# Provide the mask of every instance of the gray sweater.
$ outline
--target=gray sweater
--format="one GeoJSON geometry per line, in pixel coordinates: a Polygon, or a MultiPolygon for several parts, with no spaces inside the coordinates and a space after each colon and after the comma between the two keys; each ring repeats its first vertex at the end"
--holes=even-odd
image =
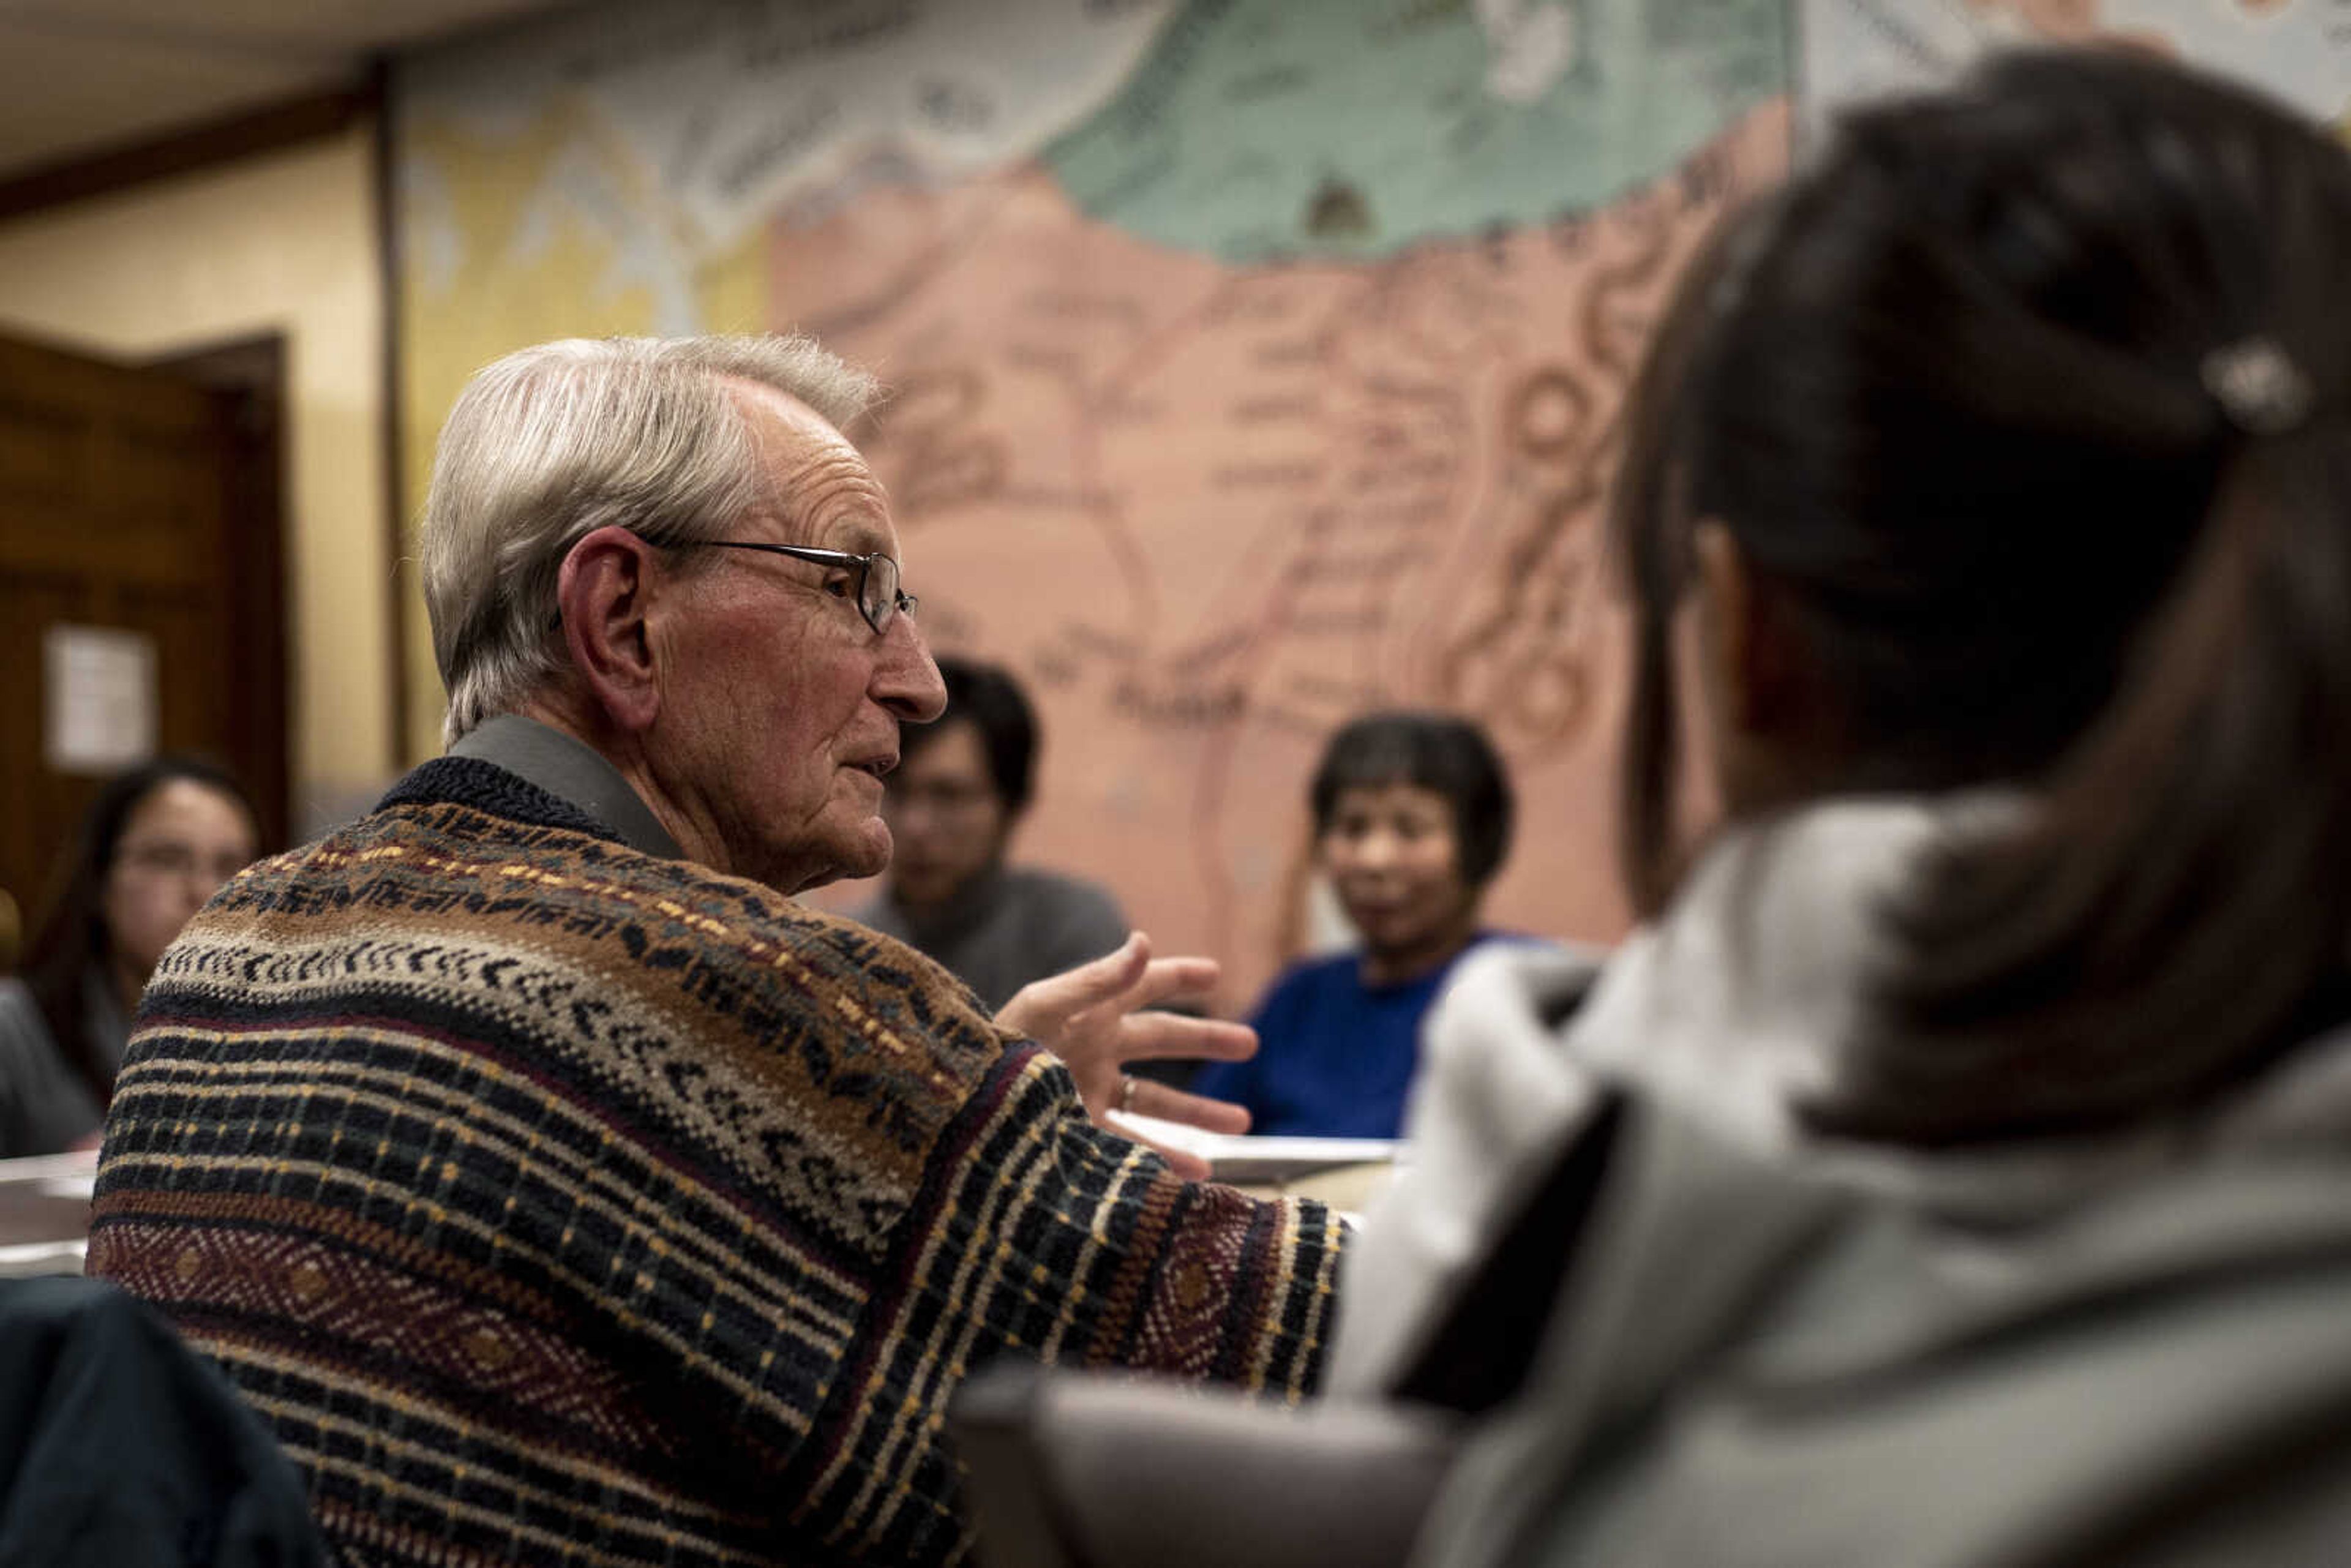
{"type": "MultiPolygon", "coordinates": [[[[0,979],[0,1159],[60,1153],[100,1130],[102,1113],[95,1094],[61,1051],[28,988],[19,979],[0,979]]],[[[87,979],[87,1016],[103,1061],[110,1069],[119,1067],[127,1045],[128,1025],[101,976],[87,979]]]]}
{"type": "Polygon", "coordinates": [[[1113,952],[1125,941],[1129,927],[1111,894],[1093,883],[1026,868],[998,867],[958,893],[946,910],[918,921],[885,894],[852,914],[855,918],[925,953],[971,986],[989,1011],[1000,1009],[1021,987],[1113,952]]]}

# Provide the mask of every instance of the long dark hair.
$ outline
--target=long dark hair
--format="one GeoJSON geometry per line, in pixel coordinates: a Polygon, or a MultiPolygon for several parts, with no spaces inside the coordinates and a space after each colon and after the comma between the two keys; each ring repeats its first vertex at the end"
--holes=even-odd
{"type": "Polygon", "coordinates": [[[110,1098],[113,1074],[90,1030],[87,988],[93,972],[105,975],[111,950],[104,907],[105,888],[120,839],[134,810],[153,791],[171,781],[186,780],[216,791],[238,802],[249,821],[258,821],[250,798],[233,776],[210,759],[188,755],[163,755],[114,777],[102,785],[84,812],[68,856],[57,864],[43,911],[27,946],[20,973],[66,1061],[84,1079],[102,1107],[110,1098]]]}
{"type": "Polygon", "coordinates": [[[1614,525],[1635,612],[1635,699],[1625,747],[1623,862],[1636,902],[1652,908],[1673,883],[1669,789],[1677,772],[1666,642],[1698,518],[1719,519],[1820,672],[1847,744],[1824,764],[1819,792],[2014,786],[2032,803],[2020,828],[1952,846],[1887,917],[1905,956],[1880,988],[1887,1028],[1811,1119],[1823,1130],[1922,1145],[2031,1135],[2117,1123],[2186,1105],[2270,1061],[2339,997],[2351,915],[2351,439],[2343,398],[2351,371],[2351,162],[2330,138],[2253,93],[2141,57],[2074,52],[2001,57],[1953,92],[1852,113],[1819,166],[1731,222],[1685,282],[1637,392],[1614,525]]]}

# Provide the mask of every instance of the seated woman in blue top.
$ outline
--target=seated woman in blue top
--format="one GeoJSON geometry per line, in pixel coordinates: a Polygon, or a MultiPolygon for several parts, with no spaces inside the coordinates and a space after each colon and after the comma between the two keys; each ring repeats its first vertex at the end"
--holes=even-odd
{"type": "Polygon", "coordinates": [[[1279,977],[1250,1019],[1262,1043],[1250,1061],[1208,1064],[1190,1085],[1198,1092],[1245,1105],[1259,1134],[1391,1138],[1399,1133],[1405,1099],[1419,1058],[1419,1024],[1458,958],[1490,935],[1479,927],[1479,903],[1509,845],[1513,809],[1510,787],[1498,755],[1477,725],[1451,716],[1397,712],[1361,716],[1336,732],[1319,764],[1311,787],[1317,858],[1361,942],[1360,950],[1299,963],[1279,977]]]}

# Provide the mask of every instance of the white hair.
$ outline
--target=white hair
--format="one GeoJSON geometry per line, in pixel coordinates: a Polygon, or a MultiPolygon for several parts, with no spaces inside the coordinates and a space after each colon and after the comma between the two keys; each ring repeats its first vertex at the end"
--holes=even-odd
{"type": "Polygon", "coordinates": [[[460,395],[441,432],[422,523],[421,568],[436,660],[449,699],[444,742],[453,743],[491,716],[516,709],[565,667],[553,627],[559,566],[576,541],[602,526],[623,525],[655,545],[716,537],[767,498],[754,435],[721,382],[727,377],[768,385],[795,397],[840,429],[851,425],[877,398],[875,380],[803,335],[562,340],[516,351],[481,370],[460,395]]]}

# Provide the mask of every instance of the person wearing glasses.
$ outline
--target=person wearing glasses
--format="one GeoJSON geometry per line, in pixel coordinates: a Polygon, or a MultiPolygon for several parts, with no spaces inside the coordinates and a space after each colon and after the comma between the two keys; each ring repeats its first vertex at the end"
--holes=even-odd
{"type": "Polygon", "coordinates": [[[854,914],[858,919],[932,956],[972,987],[987,1008],[1001,1008],[1025,986],[1113,951],[1125,940],[1130,927],[1111,894],[1096,883],[1006,862],[1008,843],[1031,800],[1038,739],[1035,714],[1019,685],[999,666],[943,656],[937,662],[947,697],[946,716],[935,724],[901,723],[900,764],[886,784],[882,810],[893,840],[885,888],[854,914]]]}
{"type": "Polygon", "coordinates": [[[238,880],[162,957],[112,1103],[95,1210],[89,1267],[159,1306],[270,1415],[338,1551],[370,1563],[948,1562],[967,1548],[943,1413],[966,1375],[1002,1356],[1145,1369],[1297,1396],[1317,1378],[1343,1231],[1321,1205],[1254,1201],[1094,1124],[1118,1102],[1229,1131],[1242,1114],[1123,1074],[1130,1058],[1246,1055],[1246,1028],[1145,1009],[1214,980],[1207,960],[1152,957],[1143,938],[987,1013],[948,972],[889,936],[794,902],[800,890],[885,868],[893,839],[880,809],[904,723],[936,719],[946,697],[918,625],[886,497],[844,434],[872,398],[871,380],[806,338],[556,341],[508,355],[474,378],[444,427],[423,517],[421,560],[452,742],[356,823],[238,880]]]}
{"type": "Polygon", "coordinates": [[[131,1016],[160,955],[214,892],[256,857],[258,834],[252,805],[235,779],[202,758],[170,754],[106,779],[87,808],[30,937],[20,978],[0,980],[0,1159],[55,1154],[95,1142],[126,1049],[131,1016]]]}

